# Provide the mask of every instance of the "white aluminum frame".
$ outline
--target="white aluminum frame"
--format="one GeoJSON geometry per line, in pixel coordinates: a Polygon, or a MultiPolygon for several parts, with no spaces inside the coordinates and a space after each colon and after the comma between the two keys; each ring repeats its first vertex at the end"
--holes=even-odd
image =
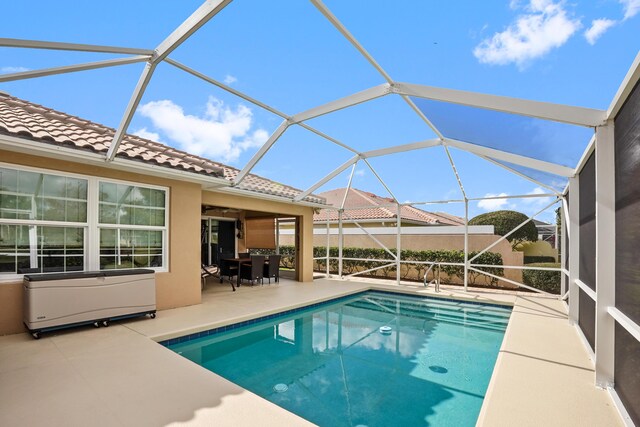
{"type": "MultiPolygon", "coordinates": [[[[294,198],[294,202],[302,203],[303,199],[351,166],[352,170],[351,181],[357,162],[362,159],[394,200],[397,212],[401,213],[401,207],[417,204],[465,202],[465,271],[472,260],[467,260],[468,244],[468,202],[482,198],[468,198],[448,148],[450,146],[470,152],[511,172],[558,194],[555,190],[496,161],[500,160],[564,177],[573,177],[577,170],[560,165],[444,137],[415,104],[410,97],[418,97],[503,112],[591,127],[599,126],[604,123],[606,112],[598,110],[447,89],[394,81],[339,20],[320,0],[312,0],[313,4],[383,77],[385,83],[294,115],[288,116],[272,107],[219,82],[172,59],[168,55],[232,1],[230,0],[207,0],[153,50],[134,48],[0,38],[0,46],[23,48],[65,50],[136,55],[132,57],[40,70],[17,73],[0,76],[0,82],[147,61],[145,68],[132,95],[106,156],[107,161],[113,161],[119,145],[157,65],[163,60],[179,69],[214,85],[283,118],[283,122],[239,173],[232,186],[240,184],[289,126],[296,124],[352,152],[355,156],[294,198]],[[390,94],[398,94],[430,128],[439,138],[415,143],[403,144],[361,153],[345,144],[303,123],[307,120],[381,97],[390,94]],[[406,151],[428,148],[442,144],[463,195],[463,200],[451,200],[432,202],[399,203],[392,191],[366,159],[406,151]]],[[[635,75],[628,75],[626,80],[633,80],[635,75]]],[[[401,223],[401,214],[396,221],[401,223]]]]}
{"type": "Polygon", "coordinates": [[[126,47],[104,46],[100,45],[84,44],[57,42],[6,38],[0,38],[0,47],[32,48],[33,49],[59,50],[101,53],[127,54],[136,55],[145,55],[150,56],[154,54],[154,51],[150,49],[143,49],[126,47]]]}
{"type": "Polygon", "coordinates": [[[506,113],[588,127],[594,127],[604,124],[607,118],[605,111],[601,110],[535,101],[478,93],[407,83],[396,83],[395,86],[399,93],[405,95],[485,109],[506,113]]]}
{"type": "MultiPolygon", "coordinates": [[[[110,53],[135,54],[143,55],[135,58],[125,58],[75,66],[6,75],[4,79],[26,78],[105,66],[119,65],[147,60],[147,64],[130,99],[106,156],[108,162],[113,161],[118,148],[157,65],[163,61],[191,74],[284,118],[289,125],[296,124],[356,154],[362,154],[347,145],[303,123],[306,120],[393,93],[400,96],[439,138],[440,142],[465,149],[479,155],[503,160],[562,176],[573,176],[570,168],[472,144],[446,139],[442,134],[416,106],[409,96],[423,97],[448,102],[574,124],[594,127],[603,123],[607,112],[598,110],[453,90],[406,83],[395,82],[326,6],[319,0],[312,0],[313,4],[332,24],[365,58],[383,77],[386,83],[292,116],[287,116],[275,109],[169,58],[168,55],[231,2],[231,0],[207,0],[152,51],[145,49],[12,39],[0,38],[0,46],[43,49],[69,50],[110,53]]],[[[238,185],[276,141],[282,132],[278,129],[239,174],[234,185],[238,185]]],[[[362,158],[436,145],[433,140],[423,146],[407,144],[386,150],[373,150],[362,158]]],[[[296,198],[296,203],[302,199],[296,198]]]]}
{"type": "Polygon", "coordinates": [[[603,388],[613,387],[614,377],[615,319],[608,313],[608,308],[615,306],[615,270],[616,226],[615,173],[614,125],[612,119],[604,126],[596,127],[596,186],[595,190],[596,200],[596,288],[597,296],[595,302],[596,307],[595,320],[595,365],[596,385],[603,388]]]}
{"type": "Polygon", "coordinates": [[[146,61],[151,57],[147,55],[139,55],[137,56],[112,59],[87,63],[56,67],[36,70],[25,71],[0,75],[0,83],[48,76],[96,69],[123,65],[127,65],[146,61]]]}

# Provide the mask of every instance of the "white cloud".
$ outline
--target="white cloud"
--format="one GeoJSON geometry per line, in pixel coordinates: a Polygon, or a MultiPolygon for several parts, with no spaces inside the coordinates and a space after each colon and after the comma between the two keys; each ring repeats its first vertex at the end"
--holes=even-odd
{"type": "Polygon", "coordinates": [[[157,142],[161,142],[160,140],[160,136],[158,133],[154,132],[148,131],[146,127],[144,127],[132,133],[134,135],[157,142]]]}
{"type": "MultiPolygon", "coordinates": [[[[533,197],[527,198],[522,199],[522,203],[536,210],[539,210],[552,201],[552,197],[533,197]]],[[[538,195],[549,194],[549,191],[546,191],[540,187],[536,187],[530,192],[526,195],[538,195]]]]}
{"type": "Polygon", "coordinates": [[[630,18],[634,16],[640,12],[640,0],[620,0],[618,1],[622,4],[624,11],[624,18],[625,20],[630,18]]]}
{"type": "MultiPolygon", "coordinates": [[[[499,210],[505,207],[509,204],[508,199],[491,199],[489,200],[482,200],[478,202],[478,208],[482,209],[486,211],[492,211],[499,210]]],[[[496,194],[488,193],[483,197],[503,197],[508,195],[505,193],[496,194]]]]}
{"type": "Polygon", "coordinates": [[[208,157],[223,162],[232,162],[238,159],[241,153],[249,149],[259,147],[268,139],[269,135],[265,130],[260,128],[253,130],[253,114],[249,108],[241,104],[234,109],[227,106],[220,100],[214,97],[210,97],[207,103],[205,112],[202,117],[185,114],[182,107],[169,100],[152,101],[139,107],[139,112],[151,120],[154,126],[171,140],[177,144],[179,148],[192,154],[208,157]]]}
{"type": "Polygon", "coordinates": [[[226,85],[230,85],[236,82],[237,82],[237,78],[231,75],[227,74],[223,80],[226,85]]]}
{"type": "MultiPolygon", "coordinates": [[[[533,60],[543,56],[566,43],[573,34],[582,26],[578,19],[572,19],[564,8],[563,1],[556,3],[552,0],[531,0],[525,8],[526,12],[518,17],[515,22],[508,26],[504,31],[496,33],[491,37],[482,41],[473,51],[475,57],[482,63],[503,65],[514,63],[521,68],[533,60]]],[[[521,8],[519,2],[511,2],[510,7],[515,8],[521,8]]]]}
{"type": "Polygon", "coordinates": [[[354,175],[360,177],[365,176],[366,172],[364,169],[356,169],[356,172],[355,170],[354,175]]]}
{"type": "Polygon", "coordinates": [[[610,28],[614,26],[617,22],[614,20],[604,18],[592,20],[592,26],[584,32],[584,36],[589,44],[594,45],[597,40],[610,28]]]}
{"type": "Polygon", "coordinates": [[[29,71],[30,69],[25,67],[17,66],[3,66],[5,67],[0,67],[0,73],[7,74],[11,73],[15,73],[29,71]]]}

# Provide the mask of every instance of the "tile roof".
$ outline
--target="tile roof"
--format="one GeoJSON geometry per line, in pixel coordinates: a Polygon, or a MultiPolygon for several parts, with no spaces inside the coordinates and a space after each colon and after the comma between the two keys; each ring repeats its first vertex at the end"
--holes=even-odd
{"type": "MultiPolygon", "coordinates": [[[[114,134],[115,129],[14,97],[0,91],[0,134],[23,138],[44,143],[97,153],[107,153],[114,134]]],[[[117,157],[213,177],[224,178],[232,183],[240,171],[235,168],[181,151],[160,143],[134,135],[126,134],[118,148],[117,157]]],[[[301,190],[249,173],[236,188],[252,192],[283,197],[291,199],[301,193],[301,190]]],[[[322,204],[325,200],[315,195],[309,195],[302,200],[322,204]]]]}
{"type": "MultiPolygon", "coordinates": [[[[379,196],[369,192],[351,188],[345,201],[344,208],[349,208],[362,207],[362,209],[346,210],[344,220],[396,220],[396,208],[380,206],[387,204],[394,203],[393,199],[379,196]],[[369,209],[365,206],[371,206],[369,209]]],[[[439,212],[429,212],[410,206],[402,206],[401,211],[401,220],[423,225],[464,225],[464,219],[450,214],[439,212]]],[[[321,193],[318,196],[325,198],[329,205],[339,206],[342,202],[346,188],[340,188],[321,193]]],[[[314,215],[314,221],[321,222],[327,220],[327,214],[330,221],[334,221],[338,219],[338,214],[336,210],[323,210],[319,213],[314,215]]]]}

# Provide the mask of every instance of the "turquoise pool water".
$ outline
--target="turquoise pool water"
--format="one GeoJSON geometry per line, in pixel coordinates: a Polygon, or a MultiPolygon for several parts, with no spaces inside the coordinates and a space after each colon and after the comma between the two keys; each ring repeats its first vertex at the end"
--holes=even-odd
{"type": "Polygon", "coordinates": [[[411,297],[388,293],[368,292],[223,331],[209,331],[210,335],[175,339],[163,344],[181,355],[280,406],[320,426],[474,426],[491,376],[511,311],[509,307],[473,304],[456,301],[411,297]]]}

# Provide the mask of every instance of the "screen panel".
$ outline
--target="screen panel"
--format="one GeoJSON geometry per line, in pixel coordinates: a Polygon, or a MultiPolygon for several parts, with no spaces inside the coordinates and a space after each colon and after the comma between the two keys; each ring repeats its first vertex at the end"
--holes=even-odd
{"type": "Polygon", "coordinates": [[[616,205],[616,307],[635,322],[640,324],[640,264],[638,260],[638,244],[640,240],[640,170],[640,90],[636,87],[616,118],[615,123],[616,205]]]}
{"type": "Polygon", "coordinates": [[[418,107],[442,134],[446,137],[529,157],[572,167],[576,167],[593,134],[594,129],[513,114],[414,97],[412,99],[418,107]]]}
{"type": "MultiPolygon", "coordinates": [[[[615,119],[615,171],[616,205],[616,307],[636,323],[640,323],[640,267],[638,261],[638,245],[640,233],[640,167],[640,91],[637,84],[615,119]]],[[[635,425],[640,425],[640,358],[640,343],[621,326],[616,323],[615,338],[615,389],[635,425]]]]}
{"type": "Polygon", "coordinates": [[[614,377],[615,385],[615,389],[629,414],[636,425],[640,425],[640,372],[638,368],[640,365],[640,343],[620,325],[616,323],[615,336],[615,372],[614,377]]]}
{"type": "Polygon", "coordinates": [[[579,290],[579,311],[578,322],[580,327],[592,350],[595,350],[595,303],[583,290],[579,290]]]}
{"type": "MultiPolygon", "coordinates": [[[[579,261],[579,279],[592,289],[596,289],[595,269],[596,263],[596,228],[595,205],[595,151],[588,160],[579,175],[579,228],[580,238],[579,261]]],[[[582,306],[580,310],[582,313],[582,306]]]]}
{"type": "Polygon", "coordinates": [[[560,192],[563,191],[568,182],[568,178],[561,176],[552,174],[504,161],[493,159],[493,160],[510,168],[524,175],[550,187],[560,192]]]}
{"type": "MultiPolygon", "coordinates": [[[[616,239],[616,307],[636,323],[640,323],[640,267],[638,261],[638,244],[640,236],[640,175],[640,91],[637,84],[615,119],[616,239]]],[[[640,358],[640,343],[620,325],[616,323],[615,340],[615,389],[634,423],[640,425],[640,358]]]]}
{"type": "MultiPolygon", "coordinates": [[[[580,237],[579,258],[579,279],[592,289],[596,289],[595,270],[596,262],[595,258],[596,250],[595,189],[595,151],[588,160],[579,175],[579,233],[580,237]]],[[[584,291],[580,289],[579,302],[579,325],[592,349],[595,349],[595,303],[584,291]]]]}

